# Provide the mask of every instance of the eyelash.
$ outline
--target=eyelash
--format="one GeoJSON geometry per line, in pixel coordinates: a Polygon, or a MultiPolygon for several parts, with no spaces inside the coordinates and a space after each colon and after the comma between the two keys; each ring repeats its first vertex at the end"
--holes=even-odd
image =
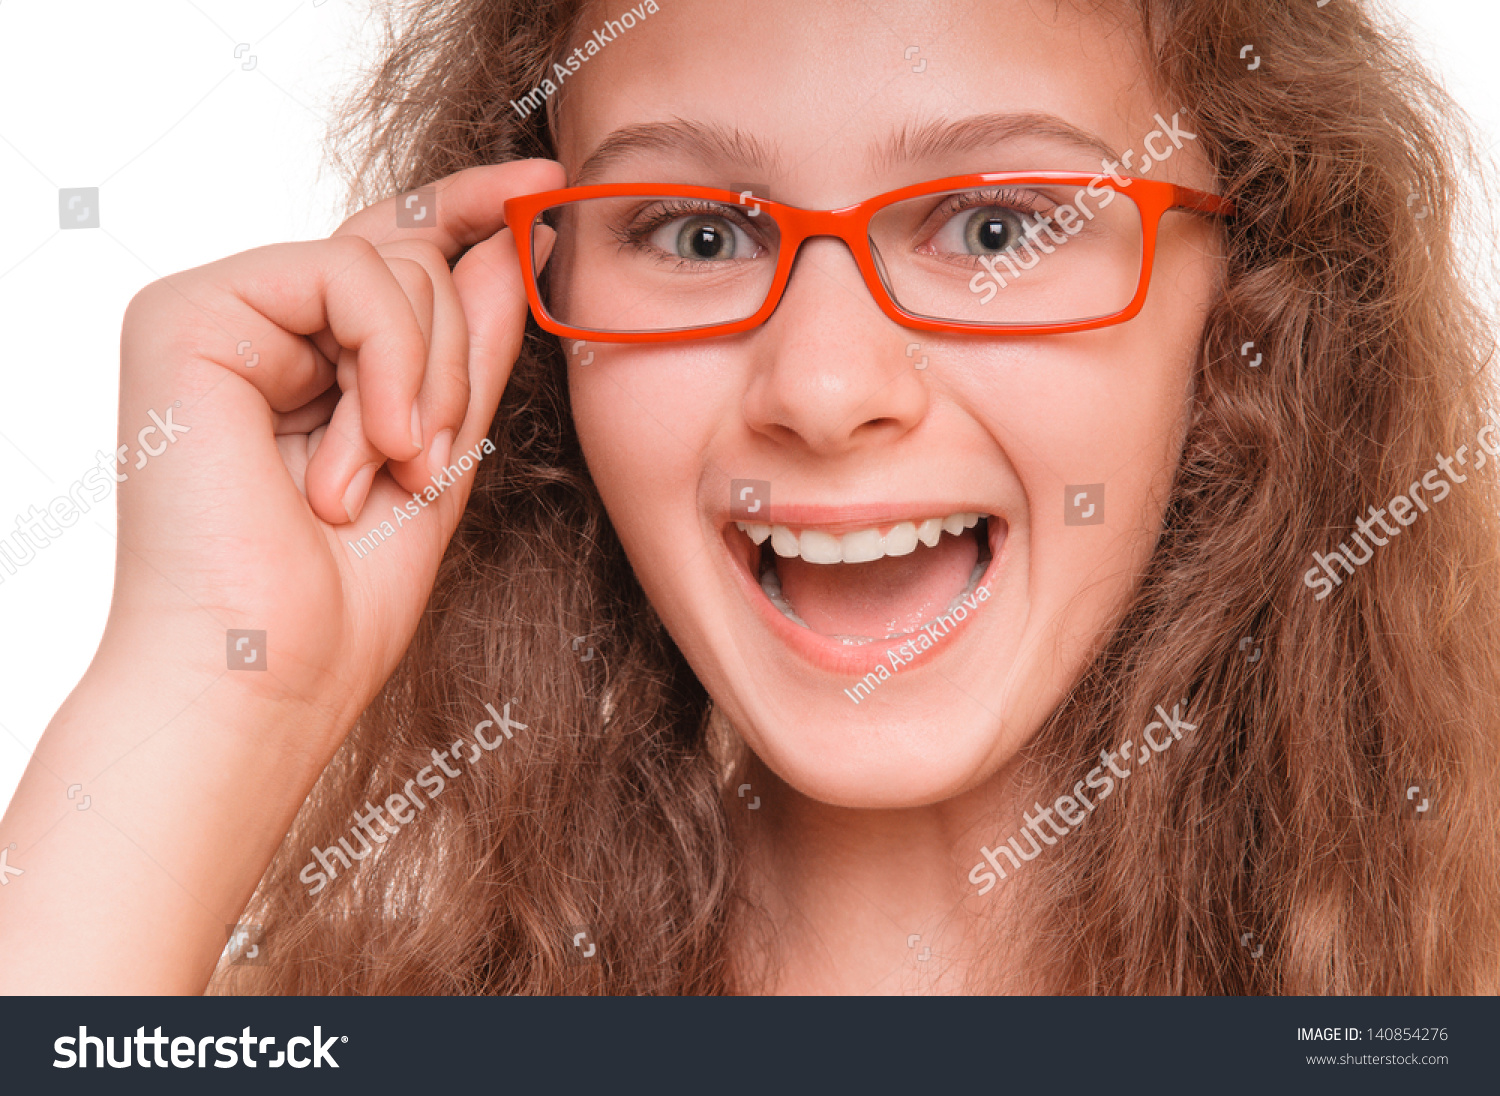
{"type": "Polygon", "coordinates": [[[1038,202],[1035,192],[1007,188],[993,191],[971,191],[951,196],[932,212],[928,217],[951,216],[968,209],[999,206],[1027,216],[1045,216],[1045,208],[1054,208],[1052,203],[1038,202]]]}
{"type": "MultiPolygon", "coordinates": [[[[622,247],[658,253],[658,257],[680,268],[705,265],[697,261],[670,254],[648,243],[649,237],[660,227],[687,216],[704,215],[726,220],[755,238],[754,226],[721,203],[692,199],[675,199],[653,203],[644,219],[638,212],[630,223],[612,231],[622,247]]],[[[1046,211],[1054,204],[1039,201],[1035,192],[1004,188],[987,191],[972,191],[950,196],[928,215],[928,223],[937,220],[939,228],[950,218],[970,209],[994,206],[1010,210],[1024,217],[1045,219],[1046,211]]]]}
{"type": "Polygon", "coordinates": [[[648,243],[649,236],[662,226],[687,216],[700,215],[711,216],[730,222],[755,239],[754,226],[734,214],[732,209],[720,203],[691,199],[673,199],[665,202],[659,201],[648,207],[651,213],[642,220],[639,212],[629,225],[610,230],[625,248],[657,252],[680,267],[702,265],[701,263],[664,252],[648,243]]]}

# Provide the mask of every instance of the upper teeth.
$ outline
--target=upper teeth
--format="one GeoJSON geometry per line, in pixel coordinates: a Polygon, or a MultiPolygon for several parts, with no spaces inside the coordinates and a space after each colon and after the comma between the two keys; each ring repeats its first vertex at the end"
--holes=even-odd
{"type": "Polygon", "coordinates": [[[955,535],[976,525],[980,516],[977,512],[963,512],[919,522],[902,522],[882,535],[877,528],[863,529],[837,536],[816,529],[806,529],[799,534],[786,526],[740,522],[736,525],[758,546],[768,538],[776,555],[787,558],[799,557],[808,562],[821,564],[869,562],[887,556],[902,556],[914,551],[919,541],[929,547],[935,546],[944,531],[955,535]]]}

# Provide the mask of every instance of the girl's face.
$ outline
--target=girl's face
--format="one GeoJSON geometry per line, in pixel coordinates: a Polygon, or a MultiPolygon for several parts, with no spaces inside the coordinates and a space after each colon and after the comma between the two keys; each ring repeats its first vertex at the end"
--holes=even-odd
{"type": "MultiPolygon", "coordinates": [[[[1126,323],[1087,332],[1032,337],[940,334],[902,328],[879,311],[845,244],[831,237],[806,241],[779,307],[766,324],[740,335],[662,344],[587,344],[594,357],[569,356],[573,411],[591,473],[644,589],[713,698],[766,765],[802,794],[836,806],[892,808],[930,804],[972,789],[1001,770],[1058,704],[1122,608],[1152,550],[1179,457],[1202,330],[1219,271],[1216,228],[1204,217],[1172,211],[1163,216],[1145,311],[1126,323]],[[857,556],[911,545],[907,522],[931,541],[934,520],[951,519],[935,544],[865,562],[810,562],[831,545],[857,556]],[[751,520],[774,528],[761,547],[738,527],[736,507],[760,504],[751,520]],[[761,481],[742,501],[731,481],[761,481]],[[796,621],[766,592],[777,584],[796,621]]],[[[1129,149],[1135,166],[1112,170],[1212,191],[1213,177],[1191,134],[1190,104],[1153,97],[1132,27],[1062,5],[1024,2],[851,4],[838,0],[661,0],[630,28],[605,26],[627,9],[615,2],[587,13],[581,33],[601,29],[607,43],[565,82],[557,143],[571,183],[669,183],[746,188],[799,208],[834,209],[910,184],[973,172],[1058,170],[1102,174],[1129,149]],[[1165,159],[1140,173],[1144,148],[1165,159]]]]}

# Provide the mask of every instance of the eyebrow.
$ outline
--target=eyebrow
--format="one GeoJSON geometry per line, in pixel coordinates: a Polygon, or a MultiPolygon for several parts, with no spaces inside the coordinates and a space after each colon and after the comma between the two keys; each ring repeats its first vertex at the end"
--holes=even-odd
{"type": "Polygon", "coordinates": [[[908,163],[950,155],[981,150],[990,146],[1025,137],[1041,138],[1069,145],[1107,160],[1118,158],[1111,146],[1098,137],[1054,115],[1040,112],[979,114],[953,120],[934,120],[919,124],[909,122],[871,155],[871,165],[883,171],[908,163]]]}
{"type": "MultiPolygon", "coordinates": [[[[1100,138],[1054,115],[1038,112],[978,114],[957,119],[907,123],[871,153],[868,162],[879,172],[912,162],[975,151],[1018,138],[1037,137],[1063,143],[1106,160],[1119,160],[1113,148],[1100,138]]],[[[638,153],[663,152],[701,161],[732,162],[774,175],[784,173],[784,159],[776,147],[737,128],[678,119],[667,122],[645,123],[618,128],[603,139],[583,163],[571,185],[586,185],[620,162],[638,153]]]]}
{"type": "Polygon", "coordinates": [[[645,123],[624,127],[611,132],[584,161],[571,185],[586,185],[620,161],[641,152],[664,152],[704,161],[727,161],[747,164],[772,172],[781,173],[782,158],[774,147],[736,128],[678,119],[670,122],[645,123]]]}

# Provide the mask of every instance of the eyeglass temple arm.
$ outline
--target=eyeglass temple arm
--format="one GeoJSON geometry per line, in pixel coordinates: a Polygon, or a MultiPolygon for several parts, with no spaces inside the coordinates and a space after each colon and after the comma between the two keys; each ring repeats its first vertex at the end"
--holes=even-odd
{"type": "Polygon", "coordinates": [[[1232,216],[1235,211],[1235,203],[1231,200],[1183,186],[1174,186],[1174,202],[1171,208],[1211,215],[1232,216]]]}

